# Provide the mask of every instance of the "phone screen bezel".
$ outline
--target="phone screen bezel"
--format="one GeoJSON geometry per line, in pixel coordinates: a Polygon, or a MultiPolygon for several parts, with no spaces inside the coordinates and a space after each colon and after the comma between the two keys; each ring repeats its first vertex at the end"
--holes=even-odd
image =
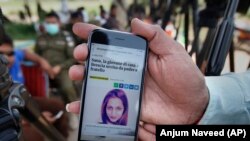
{"type": "MultiPolygon", "coordinates": [[[[81,140],[82,124],[83,120],[84,108],[84,104],[86,92],[87,80],[89,64],[89,59],[91,51],[91,47],[92,43],[96,43],[100,44],[117,46],[122,47],[130,48],[139,49],[145,50],[144,60],[143,69],[141,80],[141,86],[139,100],[139,106],[137,118],[136,124],[137,123],[138,125],[140,116],[141,109],[141,105],[143,89],[144,77],[146,69],[148,49],[148,44],[146,39],[140,36],[129,33],[124,32],[107,30],[103,29],[96,29],[91,32],[91,33],[88,40],[88,47],[89,51],[88,60],[86,64],[85,71],[85,77],[82,92],[81,104],[80,113],[80,117],[78,133],[78,141],[87,141],[85,140],[81,140]]],[[[134,138],[134,141],[138,140],[137,139],[138,126],[136,126],[134,138]]]]}

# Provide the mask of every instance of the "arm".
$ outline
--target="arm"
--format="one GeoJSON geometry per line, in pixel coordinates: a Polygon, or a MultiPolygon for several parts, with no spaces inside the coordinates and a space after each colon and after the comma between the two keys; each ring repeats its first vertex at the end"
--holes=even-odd
{"type": "Polygon", "coordinates": [[[34,50],[36,54],[41,55],[41,51],[40,48],[41,48],[38,43],[38,40],[36,40],[36,42],[34,50]]]}
{"type": "Polygon", "coordinates": [[[43,61],[41,60],[45,60],[44,59],[36,54],[31,52],[27,50],[24,50],[25,54],[25,59],[32,61],[39,64],[43,61]]]}
{"type": "Polygon", "coordinates": [[[41,68],[47,72],[52,79],[54,76],[54,72],[53,74],[52,68],[48,62],[43,58],[34,53],[28,52],[30,51],[25,50],[24,53],[25,51],[25,59],[38,63],[41,67],[41,68]]]}
{"type": "Polygon", "coordinates": [[[206,83],[208,87],[210,97],[208,106],[202,118],[199,123],[200,124],[250,124],[250,71],[247,71],[247,72],[239,74],[228,74],[223,76],[217,77],[206,77],[206,83]]]}

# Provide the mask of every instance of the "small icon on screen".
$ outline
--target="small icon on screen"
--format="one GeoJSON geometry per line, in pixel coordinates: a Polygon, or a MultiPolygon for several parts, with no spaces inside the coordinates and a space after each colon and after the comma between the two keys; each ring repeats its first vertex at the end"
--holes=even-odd
{"type": "Polygon", "coordinates": [[[114,87],[117,88],[118,88],[118,83],[114,83],[114,87]]]}
{"type": "Polygon", "coordinates": [[[137,90],[139,90],[139,85],[134,85],[134,89],[137,90]]]}
{"type": "Polygon", "coordinates": [[[123,83],[120,83],[119,86],[119,88],[123,88],[123,83]]]}
{"type": "Polygon", "coordinates": [[[127,89],[129,89],[129,84],[124,84],[124,88],[127,89]]]}
{"type": "Polygon", "coordinates": [[[134,85],[130,84],[129,87],[129,89],[133,89],[134,87],[134,85]]]}

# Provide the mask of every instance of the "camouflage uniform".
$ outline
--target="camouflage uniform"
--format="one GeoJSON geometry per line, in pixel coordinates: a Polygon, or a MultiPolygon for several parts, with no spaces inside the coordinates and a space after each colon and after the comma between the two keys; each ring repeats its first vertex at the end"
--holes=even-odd
{"type": "Polygon", "coordinates": [[[50,63],[52,67],[59,65],[61,66],[61,71],[56,77],[54,80],[55,82],[58,86],[59,91],[62,95],[66,103],[67,102],[71,102],[75,100],[76,100],[77,96],[76,95],[76,91],[73,82],[69,79],[68,75],[68,71],[69,67],[75,63],[73,56],[74,43],[71,34],[67,32],[63,31],[53,36],[47,34],[43,34],[38,37],[36,44],[35,51],[44,58],[50,63]]]}

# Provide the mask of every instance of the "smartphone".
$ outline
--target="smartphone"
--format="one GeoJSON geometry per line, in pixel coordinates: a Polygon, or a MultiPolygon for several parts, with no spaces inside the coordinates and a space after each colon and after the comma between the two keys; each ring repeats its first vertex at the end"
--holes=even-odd
{"type": "Polygon", "coordinates": [[[88,44],[89,52],[88,61],[86,62],[85,79],[83,86],[79,128],[78,137],[78,141],[135,141],[137,138],[137,133],[139,121],[141,100],[143,90],[144,76],[148,50],[148,42],[142,37],[128,33],[101,29],[95,29],[88,38],[88,44]]]}

